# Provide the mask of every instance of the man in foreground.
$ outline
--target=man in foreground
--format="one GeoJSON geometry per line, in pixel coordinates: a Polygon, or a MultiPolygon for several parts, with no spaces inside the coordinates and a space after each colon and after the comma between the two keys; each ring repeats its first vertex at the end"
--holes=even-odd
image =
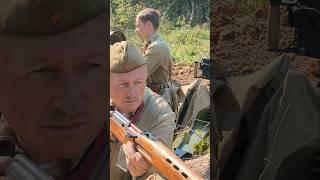
{"type": "Polygon", "coordinates": [[[105,0],[72,0],[67,3],[63,1],[42,1],[20,0],[0,5],[0,103],[0,111],[6,120],[0,120],[0,176],[4,175],[15,154],[22,153],[37,164],[38,168],[57,179],[107,179],[108,155],[107,141],[104,122],[105,118],[107,87],[106,83],[107,79],[106,61],[107,57],[105,42],[106,37],[105,26],[107,19],[105,13],[105,0]]]}
{"type": "MultiPolygon", "coordinates": [[[[146,80],[148,76],[146,62],[138,49],[131,44],[125,41],[122,41],[111,46],[110,55],[110,96],[112,105],[125,116],[141,130],[149,130],[169,147],[171,147],[175,125],[174,121],[175,115],[166,101],[160,96],[153,92],[148,88],[146,88],[146,80]]],[[[122,146],[114,140],[110,144],[111,148],[110,163],[110,179],[131,179],[131,177],[138,179],[143,179],[152,173],[151,166],[134,147],[130,141],[122,146]],[[129,172],[124,171],[129,170],[129,172]]]]}

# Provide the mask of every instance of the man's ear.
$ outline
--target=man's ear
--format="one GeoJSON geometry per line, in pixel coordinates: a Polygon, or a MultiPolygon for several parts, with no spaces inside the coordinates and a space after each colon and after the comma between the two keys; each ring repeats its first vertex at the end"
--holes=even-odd
{"type": "Polygon", "coordinates": [[[147,21],[146,24],[148,28],[152,28],[153,26],[154,25],[150,22],[152,21],[147,21]]]}

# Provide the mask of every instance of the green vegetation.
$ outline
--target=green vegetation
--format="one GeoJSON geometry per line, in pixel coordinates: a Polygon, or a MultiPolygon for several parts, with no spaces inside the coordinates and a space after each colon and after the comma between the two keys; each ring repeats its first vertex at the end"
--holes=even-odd
{"type": "Polygon", "coordinates": [[[162,16],[162,21],[166,21],[173,25],[177,27],[181,27],[187,25],[192,26],[196,26],[208,22],[210,15],[210,5],[209,0],[173,0],[127,0],[111,0],[110,6],[111,24],[111,28],[115,29],[127,30],[134,29],[135,17],[138,12],[147,7],[152,8],[159,10],[162,16]]]}
{"type": "Polygon", "coordinates": [[[207,138],[202,139],[199,143],[194,146],[194,154],[202,155],[205,154],[210,153],[210,136],[205,137],[207,138]]]}
{"type": "Polygon", "coordinates": [[[142,49],[144,43],[142,42],[134,31],[135,27],[135,18],[137,13],[146,7],[150,7],[159,10],[162,16],[161,18],[161,22],[159,31],[162,36],[168,43],[172,51],[172,54],[174,58],[174,63],[192,64],[194,61],[198,61],[202,58],[209,57],[210,44],[209,40],[210,32],[208,20],[209,14],[209,0],[191,0],[187,1],[183,0],[177,0],[173,1],[165,0],[156,0],[152,1],[142,0],[112,0],[110,5],[111,19],[111,30],[120,30],[124,32],[128,40],[134,43],[138,47],[142,49]]]}
{"type": "Polygon", "coordinates": [[[177,29],[168,34],[165,34],[164,37],[168,42],[171,46],[173,55],[175,59],[175,63],[185,63],[189,64],[195,62],[193,61],[198,61],[202,58],[207,57],[209,57],[210,42],[209,41],[209,27],[207,26],[197,26],[193,28],[190,27],[177,29]]]}
{"type": "MultiPolygon", "coordinates": [[[[171,49],[174,59],[174,63],[192,64],[194,61],[198,61],[204,57],[209,57],[209,49],[210,45],[209,38],[209,29],[208,25],[201,25],[203,26],[189,27],[177,28],[173,30],[164,30],[160,29],[160,32],[163,37],[168,43],[171,49]]],[[[143,48],[143,43],[134,31],[126,31],[125,34],[128,40],[132,42],[139,47],[143,48]]]]}
{"type": "Polygon", "coordinates": [[[256,11],[256,9],[262,5],[266,4],[270,2],[269,0],[211,0],[211,6],[214,6],[218,4],[223,1],[231,2],[234,3],[240,7],[240,9],[241,13],[245,14],[249,14],[255,11],[256,11]]]}

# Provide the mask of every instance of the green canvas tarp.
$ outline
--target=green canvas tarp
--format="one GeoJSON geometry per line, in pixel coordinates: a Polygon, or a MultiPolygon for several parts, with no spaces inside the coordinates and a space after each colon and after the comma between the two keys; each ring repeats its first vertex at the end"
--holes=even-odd
{"type": "MultiPolygon", "coordinates": [[[[284,159],[297,150],[320,137],[319,92],[314,83],[307,79],[304,75],[293,70],[290,65],[290,56],[285,54],[280,56],[257,72],[245,76],[230,78],[227,83],[211,81],[216,84],[211,102],[215,113],[214,120],[218,126],[223,138],[219,143],[219,158],[220,179],[250,180],[263,179],[270,180],[274,179],[279,168],[284,159]]],[[[317,143],[314,147],[320,149],[317,143]]],[[[308,172],[305,172],[308,178],[308,172]]]]}

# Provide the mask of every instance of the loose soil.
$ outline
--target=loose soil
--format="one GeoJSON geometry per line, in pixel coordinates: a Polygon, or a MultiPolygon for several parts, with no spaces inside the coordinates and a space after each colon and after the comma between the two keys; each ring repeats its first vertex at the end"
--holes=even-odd
{"type": "MultiPolygon", "coordinates": [[[[267,17],[268,9],[267,5],[259,7],[254,13],[247,15],[241,14],[240,9],[234,4],[229,2],[221,1],[215,6],[213,11],[211,29],[211,49],[213,53],[212,59],[216,59],[223,68],[224,74],[228,77],[232,77],[250,74],[262,68],[263,66],[276,59],[282,53],[267,51],[267,17]]],[[[292,66],[298,71],[306,75],[313,82],[320,86],[320,59],[313,58],[299,55],[293,53],[289,53],[292,58],[292,66]]],[[[186,85],[196,80],[193,74],[193,64],[191,65],[176,64],[173,68],[173,73],[172,78],[177,85],[186,85]]],[[[294,29],[288,26],[286,9],[281,9],[280,48],[285,48],[293,43],[294,29]]]]}
{"type": "MultiPolygon", "coordinates": [[[[267,50],[267,26],[268,6],[264,5],[258,8],[254,13],[247,15],[241,14],[240,9],[234,4],[223,1],[220,1],[220,3],[214,7],[212,18],[211,31],[212,48],[213,56],[216,59],[226,68],[226,74],[231,77],[249,74],[261,69],[263,66],[276,59],[281,54],[278,52],[272,52],[267,50]]],[[[313,58],[299,55],[293,53],[289,53],[292,58],[292,63],[291,63],[296,70],[306,75],[311,80],[316,83],[319,83],[320,77],[320,59],[313,58]]],[[[288,25],[287,9],[281,9],[280,28],[280,48],[287,48],[294,40],[294,29],[288,25]]]]}

